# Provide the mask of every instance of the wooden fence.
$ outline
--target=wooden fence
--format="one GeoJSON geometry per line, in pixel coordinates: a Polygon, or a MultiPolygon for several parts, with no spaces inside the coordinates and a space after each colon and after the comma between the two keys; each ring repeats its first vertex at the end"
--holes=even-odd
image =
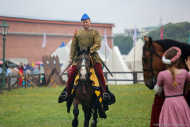
{"type": "Polygon", "coordinates": [[[2,90],[6,90],[10,91],[12,89],[19,89],[20,87],[24,87],[26,88],[32,86],[36,87],[36,85],[40,86],[40,79],[42,75],[44,76],[44,74],[25,74],[27,75],[21,75],[23,76],[18,75],[2,76],[0,76],[0,91],[2,90]],[[11,79],[15,78],[17,79],[20,78],[24,78],[25,84],[19,85],[19,80],[16,80],[18,81],[12,84],[11,79]],[[5,79],[5,83],[7,79],[8,81],[8,87],[4,87],[6,86],[6,82],[5,84],[2,84],[2,79],[5,79]],[[28,85],[28,81],[31,82],[32,85],[28,85]]]}
{"type": "MultiPolygon", "coordinates": [[[[27,74],[22,76],[16,75],[4,76],[0,76],[0,91],[2,93],[1,91],[3,90],[7,90],[10,91],[12,89],[19,89],[20,87],[23,88],[23,87],[25,88],[33,86],[35,87],[36,86],[41,86],[40,80],[43,75],[44,78],[44,73],[40,74],[27,74]],[[11,85],[11,79],[13,78],[17,78],[17,79],[21,77],[24,77],[25,83],[24,85],[19,85],[19,80],[17,80],[17,84],[15,81],[15,83],[11,85]],[[6,84],[2,84],[2,79],[7,79],[8,81],[8,87],[4,87],[6,86],[6,84]],[[32,85],[28,85],[28,81],[27,83],[28,77],[30,77],[30,81],[32,82],[32,85]],[[36,76],[37,78],[37,79],[35,78],[36,76]]],[[[107,78],[109,74],[108,72],[104,72],[104,75],[107,81],[133,81],[134,84],[138,82],[143,82],[143,80],[137,80],[137,74],[140,73],[144,73],[141,71],[137,71],[139,72],[110,72],[113,74],[124,74],[131,73],[133,75],[133,79],[109,79],[107,78]]],[[[62,74],[65,75],[67,75],[67,73],[62,74]]]]}

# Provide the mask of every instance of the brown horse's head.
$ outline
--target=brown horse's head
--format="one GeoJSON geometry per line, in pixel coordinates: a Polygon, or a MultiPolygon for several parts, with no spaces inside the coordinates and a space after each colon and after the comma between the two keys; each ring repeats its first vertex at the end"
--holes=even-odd
{"type": "Polygon", "coordinates": [[[158,44],[152,41],[151,37],[149,37],[149,38],[145,36],[144,39],[145,43],[143,47],[142,62],[143,70],[144,82],[149,89],[153,89],[155,85],[157,80],[156,78],[159,72],[165,69],[165,65],[162,61],[162,56],[164,52],[164,49],[158,44]]]}
{"type": "Polygon", "coordinates": [[[91,61],[90,56],[90,49],[89,46],[87,50],[82,50],[81,52],[78,48],[77,53],[78,51],[77,56],[75,60],[75,62],[78,64],[76,65],[78,70],[79,70],[80,78],[80,79],[85,80],[88,78],[88,72],[90,65],[90,59],[91,61]]]}

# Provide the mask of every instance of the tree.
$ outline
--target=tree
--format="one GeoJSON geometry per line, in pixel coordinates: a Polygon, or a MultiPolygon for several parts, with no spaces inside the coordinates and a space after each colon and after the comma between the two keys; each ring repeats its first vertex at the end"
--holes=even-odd
{"type": "MultiPolygon", "coordinates": [[[[188,22],[179,22],[181,23],[177,23],[175,24],[169,23],[163,26],[164,39],[171,39],[181,42],[188,43],[188,40],[190,32],[190,23],[188,22]]],[[[161,28],[159,28],[156,30],[151,32],[146,36],[152,37],[153,40],[157,40],[160,39],[160,34],[161,28]]]]}
{"type": "Polygon", "coordinates": [[[113,38],[114,42],[114,46],[118,46],[119,50],[120,50],[121,54],[128,54],[131,49],[133,45],[133,42],[132,37],[128,37],[121,35],[117,35],[119,36],[116,36],[113,38]]]}

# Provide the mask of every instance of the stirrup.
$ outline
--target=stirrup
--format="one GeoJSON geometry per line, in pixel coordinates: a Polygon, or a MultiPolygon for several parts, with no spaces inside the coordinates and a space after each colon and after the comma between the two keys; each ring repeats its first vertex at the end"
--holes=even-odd
{"type": "Polygon", "coordinates": [[[62,99],[66,99],[68,97],[68,93],[65,91],[64,90],[60,96],[62,99]]]}
{"type": "Polygon", "coordinates": [[[103,93],[103,99],[105,100],[109,100],[110,98],[111,97],[107,94],[109,93],[103,93]]]}

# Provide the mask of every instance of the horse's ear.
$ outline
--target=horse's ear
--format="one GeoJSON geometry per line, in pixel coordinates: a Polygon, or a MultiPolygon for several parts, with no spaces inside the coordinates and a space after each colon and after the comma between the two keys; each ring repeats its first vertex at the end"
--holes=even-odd
{"type": "Polygon", "coordinates": [[[148,37],[146,36],[144,36],[144,40],[145,42],[149,41],[148,37]]]}
{"type": "Polygon", "coordinates": [[[144,35],[144,39],[146,43],[146,48],[149,49],[151,48],[152,44],[152,38],[150,36],[149,38],[145,36],[144,35]]]}
{"type": "Polygon", "coordinates": [[[151,46],[152,44],[152,39],[153,38],[149,37],[149,42],[151,46]]]}
{"type": "Polygon", "coordinates": [[[88,47],[87,49],[88,55],[90,52],[90,47],[88,47]]]}

